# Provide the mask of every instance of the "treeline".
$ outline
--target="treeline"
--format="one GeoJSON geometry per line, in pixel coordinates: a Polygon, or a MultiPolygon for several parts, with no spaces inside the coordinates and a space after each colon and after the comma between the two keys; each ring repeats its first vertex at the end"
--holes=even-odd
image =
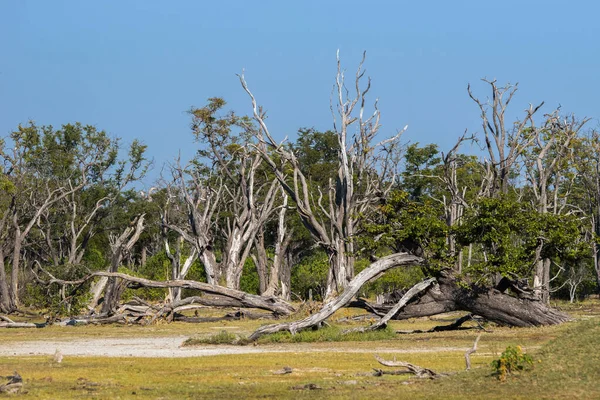
{"type": "MultiPolygon", "coordinates": [[[[257,104],[242,75],[239,80],[254,106],[251,117],[228,110],[224,99],[210,98],[205,106],[190,110],[190,126],[199,150],[189,163],[177,159],[165,167],[157,183],[143,192],[135,189],[150,167],[145,146],[136,140],[124,150],[121,141],[94,127],[75,123],[58,128],[31,123],[16,128],[0,145],[0,312],[11,312],[24,305],[75,313],[125,296],[128,289],[110,277],[71,286],[59,282],[79,279],[95,271],[122,272],[155,280],[190,279],[281,299],[330,298],[341,292],[351,279],[371,262],[389,253],[406,252],[425,258],[427,265],[391,272],[363,289],[366,296],[412,285],[423,278],[449,269],[464,285],[498,286],[504,277],[532,289],[535,296],[547,303],[551,296],[573,300],[598,290],[600,282],[600,137],[587,120],[561,111],[531,106],[515,121],[506,117],[517,86],[498,86],[495,81],[483,81],[490,98],[484,101],[467,90],[481,116],[481,131],[462,135],[451,149],[400,141],[403,130],[390,137],[381,137],[377,104],[367,106],[370,87],[361,66],[348,92],[339,63],[332,107],[335,117],[333,130],[300,129],[294,141],[277,142],[269,132],[264,111],[257,104]],[[482,151],[472,154],[464,153],[465,144],[476,143],[482,151]]],[[[145,289],[135,294],[146,299],[176,301],[188,295],[185,289],[145,289]]]]}

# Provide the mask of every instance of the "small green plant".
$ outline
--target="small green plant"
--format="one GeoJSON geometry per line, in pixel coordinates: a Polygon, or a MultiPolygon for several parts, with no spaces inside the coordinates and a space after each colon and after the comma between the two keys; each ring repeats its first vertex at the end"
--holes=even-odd
{"type": "Polygon", "coordinates": [[[523,352],[521,346],[508,346],[504,352],[501,355],[499,359],[492,361],[492,366],[494,369],[494,373],[500,381],[505,381],[508,376],[520,371],[531,369],[533,366],[533,361],[532,357],[523,352]]]}

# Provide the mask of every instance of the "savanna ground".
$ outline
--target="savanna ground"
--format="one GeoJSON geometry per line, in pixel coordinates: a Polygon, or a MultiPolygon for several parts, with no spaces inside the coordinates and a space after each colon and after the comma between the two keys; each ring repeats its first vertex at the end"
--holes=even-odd
{"type": "Polygon", "coordinates": [[[459,314],[450,314],[434,318],[392,322],[391,329],[371,334],[342,336],[340,330],[367,325],[368,321],[346,323],[339,320],[362,312],[354,309],[341,310],[329,320],[333,327],[319,331],[302,333],[293,337],[281,334],[262,338],[256,345],[236,346],[198,343],[246,336],[259,326],[272,321],[227,321],[195,324],[183,323],[159,324],[145,327],[120,325],[100,326],[49,327],[41,329],[0,329],[0,376],[11,375],[16,369],[24,380],[24,392],[10,397],[37,398],[93,398],[97,399],[130,398],[156,398],[171,399],[194,398],[381,398],[474,398],[550,398],[555,399],[600,398],[600,301],[593,300],[573,305],[559,304],[576,319],[560,326],[514,329],[489,325],[482,334],[477,351],[471,356],[472,370],[466,372],[464,354],[481,331],[475,329],[432,333],[396,334],[395,330],[426,329],[453,321],[459,314]],[[534,367],[502,382],[492,375],[491,361],[498,358],[508,345],[520,345],[534,360],[534,367]],[[374,354],[390,359],[395,358],[450,375],[436,380],[421,380],[402,375],[373,376],[373,368],[394,369],[377,364],[374,354]],[[58,347],[65,354],[62,363],[54,363],[51,356],[58,347]],[[291,367],[292,373],[280,374],[284,367],[291,367]],[[193,345],[181,346],[187,337],[193,345]]]}

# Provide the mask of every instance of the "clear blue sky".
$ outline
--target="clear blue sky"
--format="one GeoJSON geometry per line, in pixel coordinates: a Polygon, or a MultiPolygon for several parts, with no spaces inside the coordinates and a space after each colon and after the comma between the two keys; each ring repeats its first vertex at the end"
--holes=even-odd
{"type": "Polygon", "coordinates": [[[251,113],[250,104],[235,75],[245,68],[247,81],[262,105],[268,110],[270,128],[276,137],[293,136],[299,127],[332,128],[328,102],[335,74],[335,52],[339,48],[344,66],[353,73],[363,50],[367,51],[366,73],[373,78],[372,95],[379,97],[384,135],[409,124],[404,140],[425,143],[435,142],[446,150],[465,129],[479,130],[477,108],[467,97],[466,86],[471,81],[476,92],[485,98],[487,88],[478,80],[483,77],[496,78],[500,82],[520,82],[520,90],[514,101],[515,114],[531,104],[546,100],[545,112],[561,103],[563,111],[594,118],[593,126],[600,115],[600,2],[594,1],[343,1],[147,1],[52,1],[0,0],[0,136],[5,136],[19,124],[33,119],[39,124],[57,125],[77,121],[94,125],[129,142],[138,137],[147,144],[156,166],[147,183],[156,177],[162,164],[173,159],[180,150],[187,159],[195,149],[186,112],[192,106],[202,106],[208,97],[221,96],[239,113],[251,113]]]}

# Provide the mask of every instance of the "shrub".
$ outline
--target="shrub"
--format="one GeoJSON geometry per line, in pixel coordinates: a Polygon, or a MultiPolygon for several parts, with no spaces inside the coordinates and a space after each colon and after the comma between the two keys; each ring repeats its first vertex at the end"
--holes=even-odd
{"type": "Polygon", "coordinates": [[[531,369],[533,366],[533,361],[532,357],[523,352],[521,346],[508,346],[504,352],[501,355],[499,359],[493,361],[491,365],[494,369],[494,373],[500,381],[505,381],[509,375],[511,375],[520,371],[531,369]]]}

